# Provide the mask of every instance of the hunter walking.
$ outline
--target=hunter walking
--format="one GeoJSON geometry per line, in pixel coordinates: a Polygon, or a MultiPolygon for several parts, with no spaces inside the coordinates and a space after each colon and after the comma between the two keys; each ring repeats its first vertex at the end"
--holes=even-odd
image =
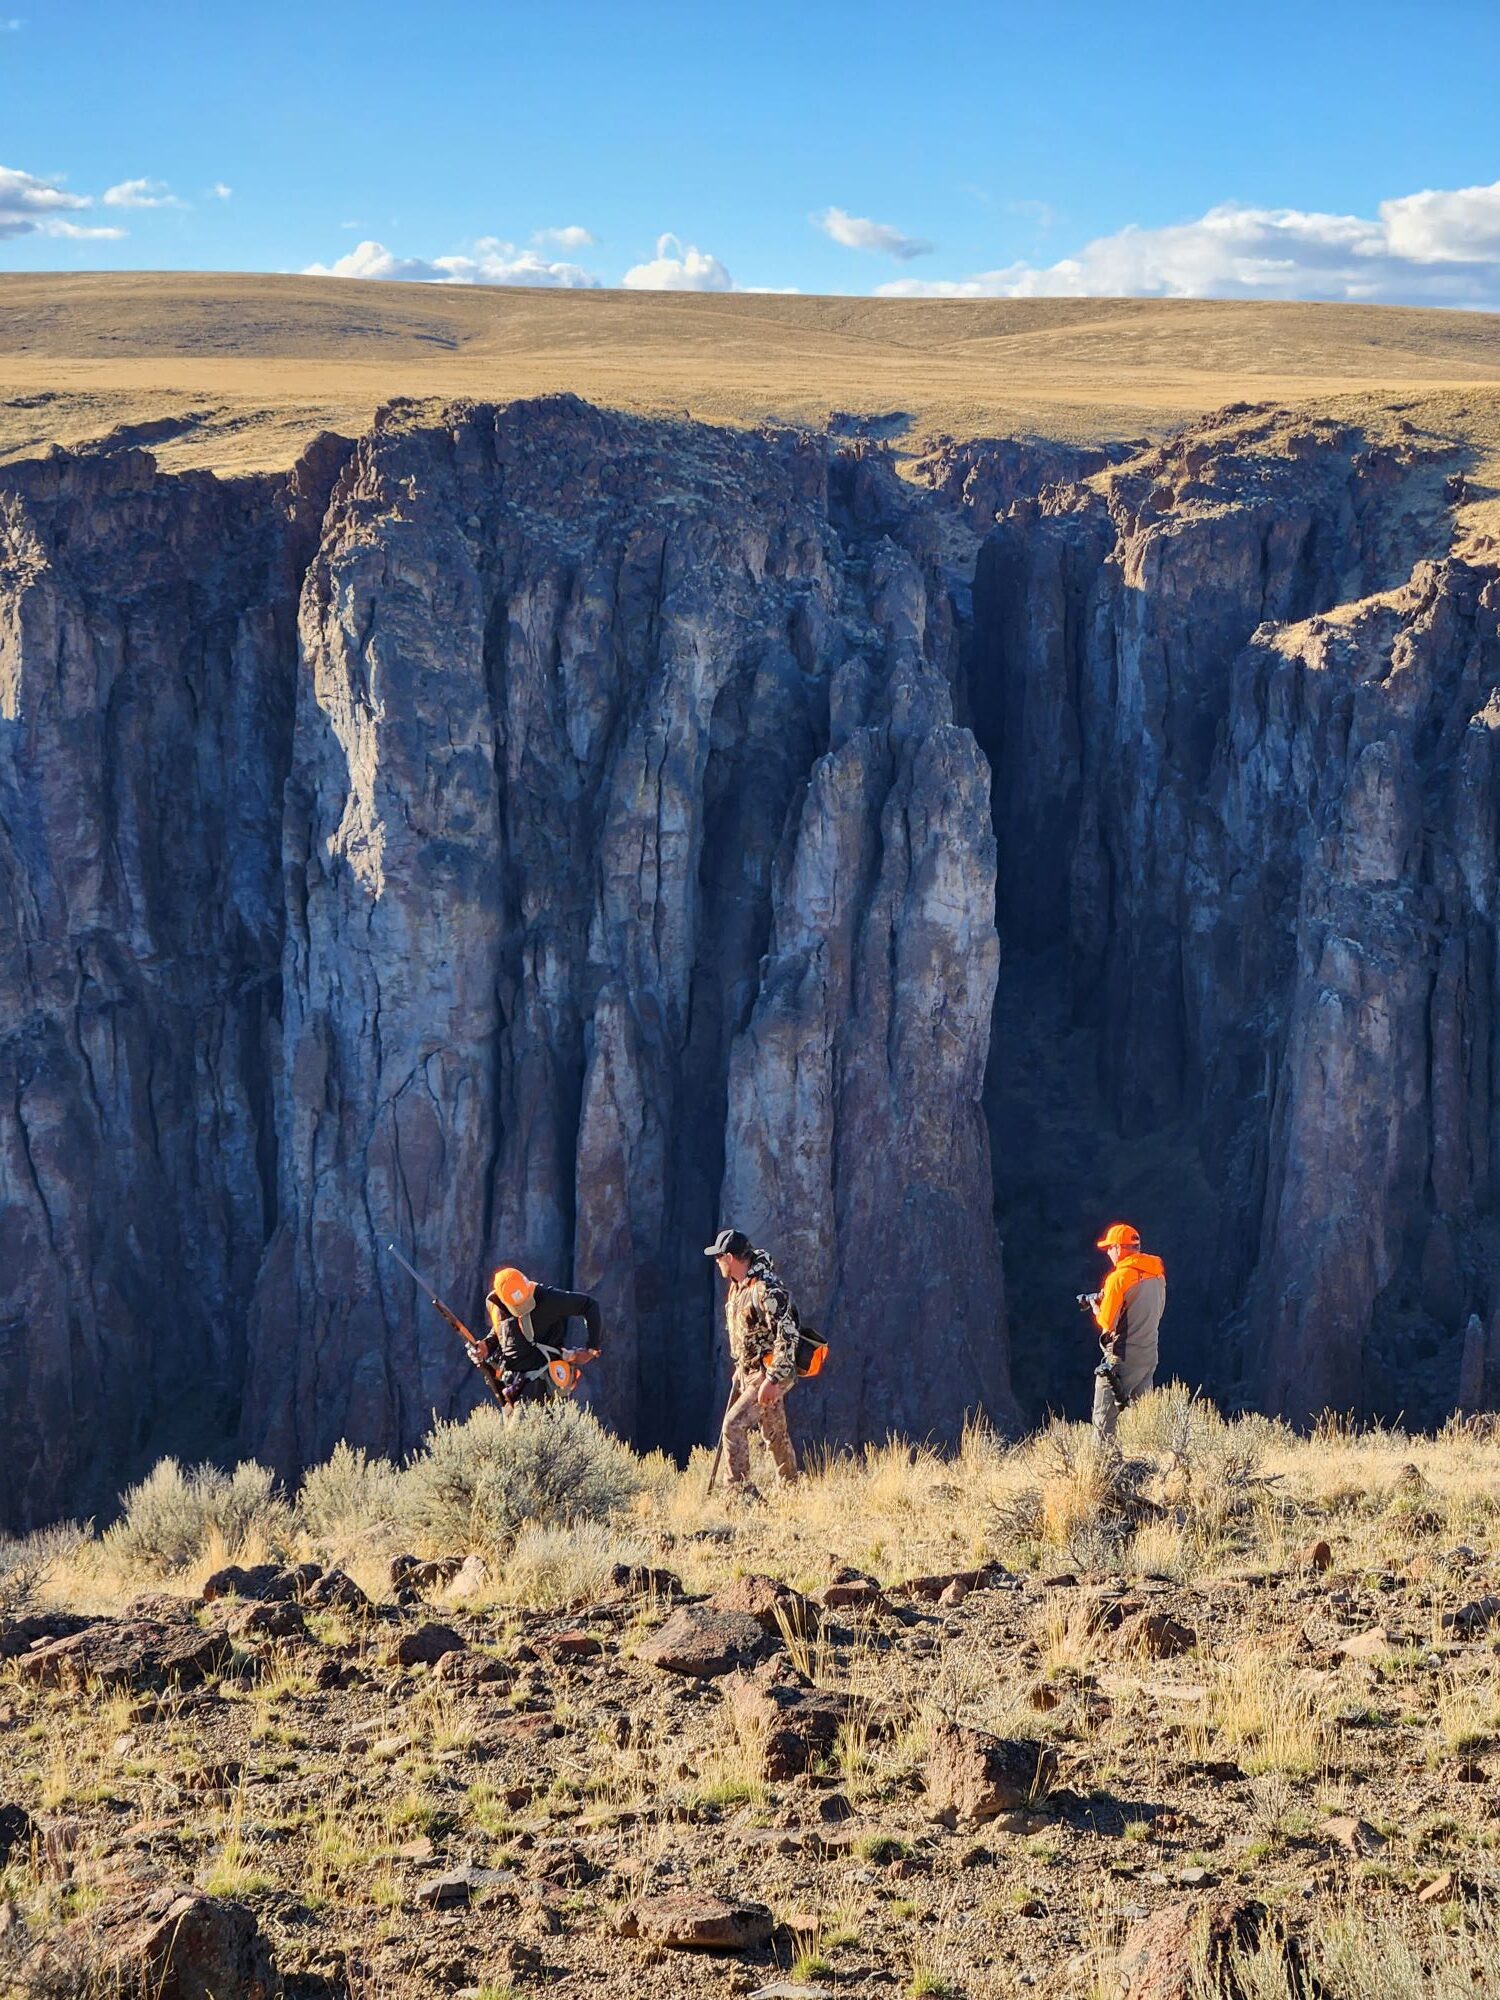
{"type": "Polygon", "coordinates": [[[744,1232],[725,1228],[705,1250],[726,1283],[725,1318],[733,1375],[731,1405],[723,1433],[729,1490],[750,1498],[759,1497],[750,1477],[750,1434],[758,1428],[774,1461],[780,1485],[791,1484],[797,1477],[797,1461],[788,1431],[784,1398],[797,1379],[799,1320],[788,1292],[766,1253],[755,1249],[744,1232]]]}
{"type": "Polygon", "coordinates": [[[1088,1296],[1104,1353],[1095,1378],[1093,1424],[1096,1435],[1111,1455],[1118,1456],[1117,1430],[1119,1414],[1131,1402],[1152,1389],[1158,1360],[1158,1337],[1166,1300],[1166,1270],[1161,1258],[1142,1252],[1140,1233],[1130,1224],[1114,1223],[1095,1245],[1106,1253],[1113,1268],[1099,1293],[1088,1296]]]}

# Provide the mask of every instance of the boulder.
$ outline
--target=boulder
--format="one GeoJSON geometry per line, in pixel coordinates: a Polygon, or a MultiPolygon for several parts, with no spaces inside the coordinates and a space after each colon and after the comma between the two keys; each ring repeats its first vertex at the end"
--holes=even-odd
{"type": "Polygon", "coordinates": [[[130,1622],[103,1619],[74,1634],[38,1647],[21,1659],[17,1667],[22,1679],[36,1685],[83,1689],[91,1683],[113,1688],[153,1689],[169,1685],[192,1687],[227,1665],[232,1648],[227,1632],[146,1620],[130,1622]]]}
{"type": "Polygon", "coordinates": [[[307,1605],[321,1609],[336,1609],[359,1613],[371,1612],[374,1607],[366,1593],[341,1569],[333,1569],[321,1573],[308,1583],[302,1593],[302,1601],[307,1605]]]}
{"type": "Polygon", "coordinates": [[[98,1621],[88,1616],[57,1612],[49,1612],[11,1620],[0,1619],[0,1660],[22,1657],[42,1643],[68,1637],[83,1631],[98,1621]]]}
{"type": "Polygon", "coordinates": [[[234,1638],[305,1639],[307,1635],[306,1621],[301,1608],[294,1602],[284,1598],[246,1603],[231,1611],[226,1622],[226,1629],[234,1638]]]}
{"type": "Polygon", "coordinates": [[[1129,2000],[1202,2000],[1203,1994],[1221,1991],[1231,1951],[1252,1949],[1262,1931],[1266,1916],[1262,1906],[1224,1893],[1189,1898],[1159,1910],[1138,1922],[1128,1933],[1117,1962],[1121,1993],[1129,2000]]]}
{"type": "Polygon", "coordinates": [[[877,1609],[885,1603],[885,1594],[882,1587],[875,1578],[857,1570],[841,1566],[836,1568],[830,1581],[817,1595],[818,1602],[826,1609],[866,1611],[877,1609]]]}
{"type": "Polygon", "coordinates": [[[260,1601],[289,1601],[297,1596],[301,1587],[298,1574],[284,1565],[267,1563],[247,1567],[230,1565],[215,1572],[205,1581],[201,1594],[202,1602],[208,1603],[227,1596],[233,1596],[260,1601]]]}
{"type": "Polygon", "coordinates": [[[933,1813],[954,1823],[975,1824],[1029,1806],[1050,1783],[1056,1771],[1056,1758],[1048,1747],[1032,1741],[1001,1738],[981,1730],[945,1721],[935,1726],[924,1772],[924,1784],[933,1813]]]}
{"type": "Polygon", "coordinates": [[[861,1706],[854,1697],[844,1692],[814,1688],[783,1656],[773,1656],[762,1663],[751,1673],[732,1676],[725,1685],[735,1719],[763,1741],[762,1771],[773,1782],[790,1778],[829,1758],[836,1748],[840,1731],[861,1706]]]}
{"type": "Polygon", "coordinates": [[[537,1641],[541,1649],[555,1660],[567,1662],[596,1658],[603,1653],[602,1643],[596,1636],[586,1631],[575,1629],[545,1636],[537,1641]]]}
{"type": "Polygon", "coordinates": [[[489,1566],[483,1557],[476,1553],[471,1553],[465,1556],[457,1569],[450,1578],[446,1587],[446,1593],[450,1598],[461,1601],[477,1596],[487,1587],[491,1579],[489,1566]]]}
{"type": "Polygon", "coordinates": [[[251,1910],[236,1902],[221,1900],[179,1883],[104,1908],[95,1915],[102,1957],[112,1979],[124,1989],[149,1994],[151,2000],[270,2000],[281,1988],[271,1951],[251,1910]]]}
{"type": "Polygon", "coordinates": [[[1332,1566],[1333,1556],[1330,1544],[1325,1539],[1319,1538],[1306,1543],[1297,1557],[1297,1566],[1303,1570],[1320,1573],[1325,1572],[1332,1566]]]}
{"type": "Polygon", "coordinates": [[[646,1595],[667,1598],[678,1598],[684,1593],[679,1576],[668,1569],[644,1565],[617,1563],[611,1569],[608,1580],[609,1590],[620,1596],[629,1597],[646,1595]]]}
{"type": "Polygon", "coordinates": [[[387,1650],[387,1664],[399,1667],[410,1667],[418,1665],[434,1666],[446,1655],[466,1650],[466,1640],[451,1627],[437,1622],[426,1622],[400,1635],[387,1650]]]}
{"type": "Polygon", "coordinates": [[[742,1614],[752,1617],[771,1638],[780,1638],[786,1633],[805,1636],[816,1632],[821,1618],[821,1608],[785,1583],[767,1576],[752,1573],[738,1576],[706,1600],[712,1610],[742,1614]]]}
{"type": "Polygon", "coordinates": [[[467,1648],[463,1650],[450,1650],[439,1658],[433,1668],[433,1678],[453,1687],[468,1688],[511,1681],[514,1671],[504,1662],[491,1654],[467,1648]]]}
{"type": "Polygon", "coordinates": [[[749,1666],[764,1656],[772,1643],[760,1622],[746,1613],[715,1610],[705,1603],[680,1606],[637,1650],[637,1658],[666,1672],[693,1678],[712,1678],[749,1666]]]}
{"type": "Polygon", "coordinates": [[[1442,1628],[1464,1638],[1473,1637],[1486,1630],[1500,1618],[1500,1596],[1485,1595],[1442,1614],[1442,1628]]]}
{"type": "Polygon", "coordinates": [[[760,1903],[734,1901],[702,1891],[684,1890],[639,1900],[626,1914],[620,1925],[622,1933],[665,1948],[735,1952],[763,1949],[769,1943],[774,1929],[771,1909],[760,1903]]]}

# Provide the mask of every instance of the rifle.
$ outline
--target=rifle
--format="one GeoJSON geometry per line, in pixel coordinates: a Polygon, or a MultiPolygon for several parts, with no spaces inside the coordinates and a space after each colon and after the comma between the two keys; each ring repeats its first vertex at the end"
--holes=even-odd
{"type": "Polygon", "coordinates": [[[483,1343],[450,1309],[392,1243],[388,1242],[387,1248],[440,1315],[468,1346],[471,1357],[495,1400],[504,1411],[509,1408],[501,1388],[498,1374],[487,1354],[483,1343]]]}

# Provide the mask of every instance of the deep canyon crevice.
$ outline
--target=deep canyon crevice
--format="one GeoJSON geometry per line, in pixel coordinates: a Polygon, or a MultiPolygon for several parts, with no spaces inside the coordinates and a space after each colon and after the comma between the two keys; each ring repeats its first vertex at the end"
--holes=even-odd
{"type": "Polygon", "coordinates": [[[1173,1268],[1168,1358],[1194,1380],[1303,1420],[1325,1405],[1432,1420],[1454,1401],[1465,1326],[1481,1318],[1480,1393],[1500,1399],[1494,1118],[1500,571],[1447,554],[1452,450],[1310,419],[1231,411],[1164,446],[1089,453],[1013,440],[942,447],[903,478],[883,447],[628,418],[555,397],[524,405],[389,409],[360,440],[324,440],[287,476],[163,475],[140,449],[52,455],[0,475],[0,1521],[100,1510],[154,1454],[253,1452],[291,1473],[343,1437],[397,1451],[476,1393],[468,1365],[382,1249],[392,1235],[474,1316],[498,1256],[599,1291],[612,1335],[591,1387],[602,1414],[639,1442],[681,1451],[711,1431],[721,1368],[702,1242],[727,1217],[772,1245],[837,1364],[798,1404],[804,1436],[951,1435],[977,1405],[1005,1424],[1080,1395],[1089,1358],[1070,1295],[1093,1277],[1092,1226],[1129,1211],[1173,1268]]]}

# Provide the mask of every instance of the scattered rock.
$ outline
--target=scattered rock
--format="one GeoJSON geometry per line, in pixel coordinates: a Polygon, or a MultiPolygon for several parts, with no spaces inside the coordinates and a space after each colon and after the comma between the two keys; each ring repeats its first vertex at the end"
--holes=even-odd
{"type": "Polygon", "coordinates": [[[232,1644],[226,1632],[154,1621],[125,1622],[102,1619],[71,1635],[37,1647],[21,1659],[17,1668],[22,1679],[33,1684],[82,1689],[93,1683],[107,1687],[153,1688],[167,1685],[192,1686],[228,1664],[232,1644]]]}
{"type": "Polygon", "coordinates": [[[1442,1614],[1441,1623],[1442,1629],[1466,1638],[1474,1637],[1500,1618],[1500,1596],[1486,1595],[1442,1614]]]}
{"type": "Polygon", "coordinates": [[[160,1622],[193,1622],[198,1605],[196,1600],[165,1592],[149,1592],[139,1596],[129,1602],[120,1615],[125,1622],[149,1620],[160,1622]]]}
{"type": "Polygon", "coordinates": [[[619,1563],[613,1566],[608,1579],[611,1592],[626,1597],[647,1595],[666,1598],[677,1598],[683,1594],[683,1587],[676,1573],[664,1568],[619,1563]]]}
{"type": "Polygon", "coordinates": [[[1417,1901],[1423,1904],[1440,1904],[1456,1898],[1463,1892],[1463,1883],[1453,1870],[1445,1870],[1429,1882],[1418,1892],[1417,1901]]]}
{"type": "Polygon", "coordinates": [[[541,1648],[554,1659],[561,1661],[577,1661],[599,1657],[604,1649],[598,1637],[583,1630],[569,1630],[564,1632],[547,1636],[538,1641],[541,1648]]]}
{"type": "Polygon", "coordinates": [[[23,1855],[29,1850],[37,1832],[35,1824],[24,1808],[14,1804],[0,1805],[0,1864],[6,1863],[13,1854],[23,1855]]]}
{"type": "Polygon", "coordinates": [[[247,1567],[231,1565],[213,1573],[204,1583],[201,1593],[202,1602],[206,1604],[228,1596],[234,1596],[257,1601],[288,1601],[296,1597],[303,1586],[299,1573],[279,1564],[268,1563],[247,1567]]]}
{"type": "MultiPolygon", "coordinates": [[[[922,1601],[940,1603],[944,1601],[946,1593],[957,1589],[957,1594],[947,1601],[956,1603],[972,1592],[1014,1585],[1015,1579],[1000,1564],[988,1564],[976,1569],[914,1577],[891,1586],[889,1595],[895,1597],[912,1597],[922,1601]]],[[[1059,1579],[1045,1579],[1053,1583],[1059,1579]]]]}
{"type": "Polygon", "coordinates": [[[285,1599],[248,1603],[230,1612],[226,1628],[234,1638],[306,1639],[307,1634],[306,1622],[301,1608],[294,1602],[285,1599]]]}
{"type": "Polygon", "coordinates": [[[988,1732],[944,1721],[934,1728],[923,1780],[934,1814],[972,1825],[1030,1805],[1055,1775],[1056,1759],[1051,1750],[1037,1743],[996,1737],[988,1732]]]}
{"type": "Polygon", "coordinates": [[[434,1622],[425,1622],[397,1638],[387,1650],[387,1664],[407,1668],[418,1665],[433,1666],[446,1655],[464,1650],[467,1642],[450,1626],[434,1622]]]}
{"type": "Polygon", "coordinates": [[[1377,1852],[1387,1844],[1385,1838],[1364,1819],[1351,1815],[1338,1815],[1328,1819],[1318,1829],[1320,1837],[1333,1841],[1351,1855],[1364,1856],[1377,1852]]]}
{"type": "Polygon", "coordinates": [[[102,1909],[94,1914],[102,1957],[114,1979],[129,1990],[145,1991],[154,2000],[271,2000],[280,1983],[268,1943],[261,1934],[254,1914],[241,1903],[221,1900],[184,1885],[170,1885],[102,1909]]]}
{"type": "Polygon", "coordinates": [[[640,1900],[624,1915],[620,1932],[666,1948],[736,1952],[761,1949],[770,1943],[773,1927],[772,1912],[764,1904],[734,1901],[698,1891],[679,1891],[640,1900]]]}
{"type": "Polygon", "coordinates": [[[366,1593],[341,1569],[333,1569],[319,1575],[307,1585],[302,1593],[303,1603],[322,1609],[335,1609],[361,1613],[372,1611],[374,1607],[366,1593]]]}
{"type": "Polygon", "coordinates": [[[1376,1626],[1338,1643],[1334,1650],[1342,1658],[1357,1660],[1373,1660],[1381,1658],[1391,1650],[1393,1641],[1389,1630],[1383,1626],[1376,1626]]]}
{"type": "Polygon", "coordinates": [[[1315,1539],[1304,1546],[1297,1559],[1297,1567],[1305,1571],[1324,1573],[1332,1566],[1333,1556],[1330,1544],[1324,1539],[1315,1539]]]}
{"type": "Polygon", "coordinates": [[[491,1579],[489,1566],[483,1557],[475,1553],[469,1553],[449,1581],[446,1594],[454,1600],[464,1601],[477,1596],[489,1585],[491,1579]]]}
{"type": "Polygon", "coordinates": [[[1127,1935],[1117,1963],[1123,1993],[1131,2000],[1194,2000],[1205,1991],[1218,1991],[1232,1950],[1253,1950],[1266,1922],[1262,1905],[1223,1894],[1211,1897],[1195,1897],[1163,1908],[1137,1922],[1127,1935]]]}
{"type": "Polygon", "coordinates": [[[1156,1659],[1175,1657],[1197,1648],[1198,1634],[1166,1613],[1141,1610],[1122,1622],[1117,1630],[1117,1643],[1121,1650],[1156,1659]]]}
{"type": "Polygon", "coordinates": [[[821,1607],[781,1581],[759,1574],[747,1574],[736,1578],[706,1601],[711,1610],[751,1616],[771,1638],[780,1638],[786,1633],[809,1637],[819,1629],[821,1607]]]}
{"type": "Polygon", "coordinates": [[[745,1613],[714,1610],[706,1604],[683,1605],[637,1649],[637,1658],[664,1671],[693,1678],[709,1678],[747,1667],[763,1657],[772,1642],[759,1622],[745,1613]]]}
{"type": "Polygon", "coordinates": [[[7,1621],[0,1620],[0,1660],[21,1657],[41,1644],[80,1633],[99,1621],[87,1616],[57,1612],[50,1612],[7,1621]]]}
{"type": "Polygon", "coordinates": [[[958,1578],[954,1578],[942,1591],[937,1601],[940,1607],[953,1608],[965,1601],[970,1592],[968,1585],[958,1578]]]}
{"type": "Polygon", "coordinates": [[[868,1611],[882,1607],[886,1601],[884,1590],[875,1578],[857,1570],[842,1566],[837,1566],[830,1582],[816,1597],[825,1609],[861,1610],[868,1611]]]}
{"type": "Polygon", "coordinates": [[[837,1744],[840,1732],[856,1708],[854,1698],[845,1693],[814,1688],[782,1655],[767,1660],[752,1673],[737,1675],[725,1687],[737,1722],[763,1742],[762,1769],[765,1777],[776,1782],[800,1774],[830,1756],[837,1744]]]}
{"type": "Polygon", "coordinates": [[[415,1892],[417,1902],[427,1907],[440,1910],[467,1907],[477,1897],[488,1892],[519,1891],[520,1877],[513,1871],[464,1866],[422,1879],[415,1892]]]}
{"type": "Polygon", "coordinates": [[[440,1656],[433,1669],[433,1678],[449,1685],[470,1688],[509,1682],[514,1676],[506,1663],[493,1655],[481,1651],[465,1649],[461,1651],[450,1651],[440,1656]]]}

